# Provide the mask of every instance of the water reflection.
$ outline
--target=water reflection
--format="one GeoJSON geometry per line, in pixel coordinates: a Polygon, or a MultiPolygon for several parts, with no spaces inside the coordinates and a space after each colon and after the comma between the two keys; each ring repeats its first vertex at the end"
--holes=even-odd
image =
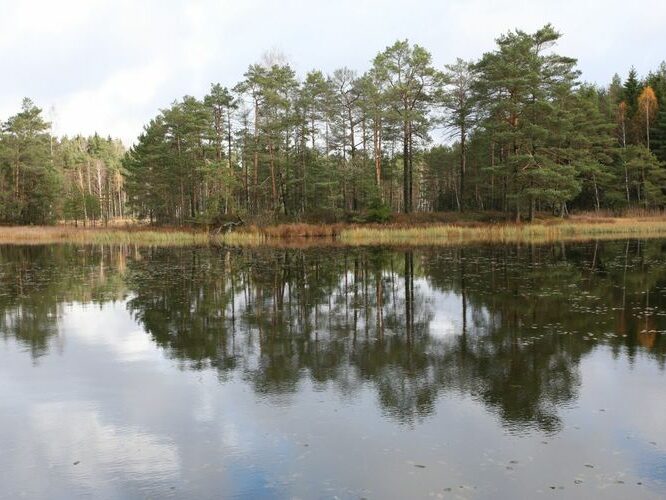
{"type": "Polygon", "coordinates": [[[29,349],[34,359],[47,353],[52,338],[58,335],[58,320],[66,304],[76,301],[100,305],[108,301],[122,300],[125,292],[124,275],[127,249],[98,247],[44,246],[25,247],[0,247],[0,336],[14,338],[29,349]]]}
{"type": "Polygon", "coordinates": [[[467,394],[498,415],[506,429],[518,433],[536,429],[553,434],[562,428],[560,410],[575,402],[581,383],[579,361],[597,347],[606,346],[616,355],[649,357],[663,370],[666,359],[664,291],[666,272],[663,242],[633,241],[550,246],[457,248],[399,252],[382,249],[252,250],[228,249],[139,249],[132,247],[0,247],[0,333],[21,343],[36,362],[51,349],[62,349],[58,325],[65,306],[75,301],[97,307],[108,302],[122,302],[155,344],[188,371],[213,367],[222,381],[237,373],[258,394],[274,397],[296,393],[306,379],[321,388],[331,387],[348,398],[371,386],[386,416],[410,426],[434,414],[437,398],[448,393],[467,394]]]}

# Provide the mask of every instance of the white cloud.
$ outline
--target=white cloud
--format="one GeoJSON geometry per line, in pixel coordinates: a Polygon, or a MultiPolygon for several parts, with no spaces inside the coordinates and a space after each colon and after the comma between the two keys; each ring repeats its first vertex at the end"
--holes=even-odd
{"type": "Polygon", "coordinates": [[[31,40],[43,40],[52,36],[70,32],[76,32],[91,22],[95,11],[96,2],[83,2],[75,0],[63,0],[58,2],[36,2],[32,1],[12,2],[2,2],[2,7],[4,22],[1,22],[2,30],[0,30],[0,50],[23,50],[31,40]]]}
{"type": "Polygon", "coordinates": [[[170,67],[163,61],[157,60],[147,65],[122,69],[112,74],[98,86],[69,93],[61,98],[61,104],[55,106],[59,119],[55,125],[57,132],[73,134],[77,131],[83,131],[87,133],[98,132],[104,135],[110,130],[127,142],[131,142],[146,121],[146,114],[150,115],[160,89],[174,75],[170,67]]]}
{"type": "Polygon", "coordinates": [[[60,327],[67,337],[71,337],[76,341],[92,346],[103,346],[113,355],[114,359],[122,363],[151,361],[155,363],[164,363],[163,355],[155,346],[149,335],[147,335],[125,311],[127,306],[125,302],[117,302],[99,307],[95,305],[83,305],[76,303],[67,308],[67,312],[61,320],[60,327]]]}
{"type": "MultiPolygon", "coordinates": [[[[142,481],[157,481],[176,476],[180,470],[180,460],[176,445],[168,439],[139,430],[103,422],[94,406],[76,402],[42,403],[34,406],[28,422],[28,428],[37,439],[31,440],[32,448],[23,452],[20,456],[28,461],[30,457],[44,457],[49,464],[66,465],[76,462],[78,467],[66,467],[68,479],[78,486],[83,486],[97,492],[100,496],[114,476],[129,477],[142,481]]],[[[20,470],[31,470],[31,465],[26,463],[20,470]]]]}

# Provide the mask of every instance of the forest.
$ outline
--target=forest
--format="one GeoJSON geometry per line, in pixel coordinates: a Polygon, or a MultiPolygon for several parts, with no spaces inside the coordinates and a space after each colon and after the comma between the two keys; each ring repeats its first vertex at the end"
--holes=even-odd
{"type": "Polygon", "coordinates": [[[532,33],[516,30],[500,35],[494,48],[474,61],[460,60],[436,68],[427,49],[401,39],[377,54],[363,74],[343,66],[329,74],[315,69],[300,77],[280,54],[270,54],[248,68],[241,81],[230,88],[214,82],[205,97],[183,96],[155,115],[129,149],[109,136],[54,137],[41,109],[26,98],[19,112],[2,122],[0,137],[0,222],[6,224],[43,224],[67,221],[85,225],[105,223],[113,219],[135,219],[161,225],[190,225],[241,216],[265,224],[286,221],[329,222],[383,222],[398,212],[488,212],[516,221],[531,220],[539,214],[565,216],[574,211],[606,211],[620,214],[629,209],[662,210],[666,201],[666,62],[644,76],[625,68],[604,86],[584,82],[575,59],[555,52],[561,34],[549,24],[532,33]]]}

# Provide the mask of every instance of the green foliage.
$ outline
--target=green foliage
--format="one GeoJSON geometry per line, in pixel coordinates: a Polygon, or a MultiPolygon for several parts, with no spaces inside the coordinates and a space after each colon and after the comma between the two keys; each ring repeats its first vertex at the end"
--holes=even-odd
{"type": "MultiPolygon", "coordinates": [[[[663,107],[658,113],[655,121],[652,126],[650,134],[651,136],[651,142],[650,144],[651,150],[660,162],[666,163],[666,100],[660,101],[663,107]]],[[[664,96],[666,99],[666,94],[664,96]]]]}
{"type": "Polygon", "coordinates": [[[57,216],[57,204],[61,187],[61,178],[54,167],[49,131],[50,125],[43,120],[40,109],[28,99],[23,100],[21,112],[9,118],[3,125],[0,140],[0,163],[1,173],[0,184],[3,196],[0,206],[0,220],[6,223],[39,224],[52,222],[57,216]]]}
{"type": "Polygon", "coordinates": [[[391,209],[384,203],[380,199],[376,198],[370,202],[368,207],[366,216],[365,218],[367,222],[383,223],[389,221],[391,216],[391,209]]]}
{"type": "Polygon", "coordinates": [[[497,48],[494,52],[486,53],[475,67],[479,75],[475,85],[480,105],[486,109],[481,126],[493,137],[501,152],[496,171],[504,177],[508,190],[505,194],[505,209],[512,207],[517,219],[521,218],[521,211],[528,208],[531,216],[537,206],[558,209],[578,193],[579,187],[566,149],[570,139],[572,119],[570,101],[576,82],[575,60],[546,51],[561,36],[548,24],[541,29],[531,34],[520,31],[510,32],[497,39],[497,48]]]}
{"type": "MultiPolygon", "coordinates": [[[[624,83],[617,75],[607,89],[578,83],[577,61],[552,50],[562,36],[549,24],[531,33],[515,30],[499,36],[496,47],[474,62],[458,60],[437,72],[427,50],[401,39],[376,55],[369,70],[361,75],[343,66],[327,76],[314,69],[302,80],[278,57],[251,66],[231,92],[216,84],[201,102],[189,96],[171,106],[152,121],[124,160],[128,173],[127,188],[136,213],[160,222],[181,223],[222,213],[243,212],[264,220],[338,220],[342,213],[354,221],[386,221],[391,211],[473,209],[512,212],[515,218],[533,217],[538,211],[565,214],[574,209],[624,208],[636,205],[659,206],[660,170],[644,155],[622,151],[621,144],[638,145],[637,99],[646,81],[653,85],[659,99],[663,98],[666,80],[664,67],[642,82],[633,69],[624,83]],[[432,144],[429,132],[443,126],[455,140],[451,145],[432,144]],[[622,101],[629,104],[620,132],[619,114],[622,101]]],[[[662,120],[653,123],[653,151],[660,157],[662,120]]]]}
{"type": "Polygon", "coordinates": [[[627,104],[629,110],[628,115],[629,120],[636,115],[638,108],[638,98],[640,91],[640,84],[637,77],[637,73],[633,65],[630,70],[627,78],[623,86],[622,98],[627,104]]]}
{"type": "Polygon", "coordinates": [[[429,123],[428,117],[430,110],[428,104],[432,99],[439,81],[439,75],[433,67],[430,52],[417,45],[412,46],[405,40],[396,42],[375,57],[372,70],[388,103],[387,119],[398,123],[402,130],[403,184],[403,210],[406,214],[412,211],[413,199],[413,143],[415,137],[427,138],[429,123]]]}
{"type": "Polygon", "coordinates": [[[645,146],[629,146],[623,153],[623,160],[627,167],[632,191],[635,191],[637,201],[646,208],[653,207],[663,207],[666,200],[663,188],[666,186],[666,169],[660,163],[656,157],[645,146]]]}
{"type": "Polygon", "coordinates": [[[103,138],[97,135],[87,138],[79,136],[71,139],[65,137],[59,140],[50,134],[50,124],[43,120],[41,110],[28,99],[24,99],[20,112],[7,120],[2,126],[0,137],[0,222],[11,224],[51,224],[62,218],[82,221],[107,219],[122,215],[124,198],[123,184],[124,176],[121,163],[124,149],[119,141],[103,138]]]}
{"type": "Polygon", "coordinates": [[[633,67],[624,81],[616,74],[607,88],[580,84],[575,59],[559,54],[553,49],[562,36],[549,24],[533,32],[514,30],[497,37],[496,45],[476,61],[457,60],[437,70],[427,49],[400,39],[377,54],[363,75],[343,66],[328,74],[312,69],[301,80],[283,58],[274,55],[249,66],[241,81],[231,89],[213,83],[205,97],[185,96],[159,112],[148,124],[127,153],[118,141],[98,136],[53,138],[39,108],[26,99],[20,112],[3,123],[0,138],[0,223],[49,223],[63,218],[88,224],[128,215],[160,224],[198,223],[243,214],[257,221],[338,221],[347,214],[356,221],[386,221],[391,212],[459,210],[487,211],[531,219],[539,212],[566,214],[571,210],[623,209],[633,207],[662,207],[666,150],[666,63],[641,79],[633,67]],[[654,91],[658,111],[653,119],[640,114],[638,99],[648,84],[654,91]]]}

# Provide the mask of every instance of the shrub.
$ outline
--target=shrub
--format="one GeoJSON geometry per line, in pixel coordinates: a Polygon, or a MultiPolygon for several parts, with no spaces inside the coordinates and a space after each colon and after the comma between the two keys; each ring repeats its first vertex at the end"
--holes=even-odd
{"type": "Polygon", "coordinates": [[[365,219],[367,222],[382,223],[389,221],[391,217],[391,209],[384,203],[378,199],[373,201],[370,205],[366,214],[365,219]]]}

